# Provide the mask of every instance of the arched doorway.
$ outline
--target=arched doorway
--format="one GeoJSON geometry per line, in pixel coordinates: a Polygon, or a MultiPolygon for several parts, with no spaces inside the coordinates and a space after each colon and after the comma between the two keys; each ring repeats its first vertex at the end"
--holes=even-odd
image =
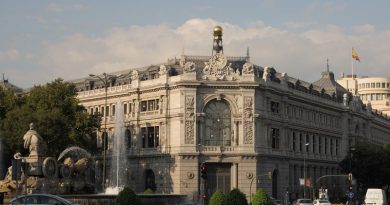
{"type": "Polygon", "coordinates": [[[224,100],[217,100],[215,99],[208,103],[205,108],[204,111],[206,115],[205,118],[205,132],[203,144],[207,146],[231,146],[231,110],[228,103],[224,100]]]}
{"type": "Polygon", "coordinates": [[[145,169],[145,190],[149,189],[149,188],[153,190],[154,192],[156,189],[155,179],[155,175],[154,173],[151,169],[147,169],[146,171],[145,169]]]}

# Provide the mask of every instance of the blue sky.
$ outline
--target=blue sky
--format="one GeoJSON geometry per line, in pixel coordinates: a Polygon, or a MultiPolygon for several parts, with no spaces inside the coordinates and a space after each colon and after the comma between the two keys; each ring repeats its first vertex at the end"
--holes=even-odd
{"type": "Polygon", "coordinates": [[[292,1],[264,0],[254,1],[212,0],[200,0],[196,1],[180,0],[154,1],[150,0],[122,1],[76,1],[72,0],[54,1],[20,1],[2,0],[0,4],[0,70],[10,82],[24,88],[46,83],[58,78],[69,80],[85,77],[90,73],[110,72],[155,64],[162,64],[169,58],[178,57],[182,49],[187,55],[211,55],[211,30],[216,25],[221,25],[224,29],[224,47],[225,55],[242,56],[246,55],[246,48],[250,47],[251,61],[259,66],[273,66],[280,72],[311,82],[319,79],[321,73],[326,67],[326,59],[329,58],[331,70],[338,76],[343,72],[347,74],[351,72],[351,47],[355,48],[361,59],[361,63],[354,62],[354,72],[359,75],[378,76],[389,77],[390,54],[389,1],[335,1],[310,1],[296,0],[292,1]]]}

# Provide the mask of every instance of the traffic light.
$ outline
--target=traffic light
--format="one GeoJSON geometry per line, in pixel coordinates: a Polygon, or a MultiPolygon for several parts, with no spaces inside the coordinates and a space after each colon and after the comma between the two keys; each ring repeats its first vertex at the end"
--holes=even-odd
{"type": "Polygon", "coordinates": [[[272,179],[272,172],[268,172],[268,178],[271,179],[272,179]]]}
{"type": "Polygon", "coordinates": [[[352,182],[352,178],[353,180],[352,176],[353,178],[352,173],[349,173],[348,175],[348,179],[351,183],[352,182]]]}
{"type": "Polygon", "coordinates": [[[207,178],[207,173],[205,172],[207,172],[206,168],[206,164],[204,163],[202,163],[200,167],[201,177],[202,178],[204,179],[207,178]]]}

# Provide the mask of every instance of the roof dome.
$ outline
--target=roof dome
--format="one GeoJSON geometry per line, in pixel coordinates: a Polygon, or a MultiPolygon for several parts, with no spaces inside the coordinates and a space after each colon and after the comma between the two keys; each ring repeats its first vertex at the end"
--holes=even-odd
{"type": "Polygon", "coordinates": [[[222,36],[223,29],[221,29],[223,28],[219,26],[215,26],[213,30],[214,37],[215,36],[222,36]]]}

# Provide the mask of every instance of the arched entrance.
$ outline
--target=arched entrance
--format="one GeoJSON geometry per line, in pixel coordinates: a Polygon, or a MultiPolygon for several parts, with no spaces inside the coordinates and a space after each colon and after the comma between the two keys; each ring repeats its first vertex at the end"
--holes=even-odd
{"type": "Polygon", "coordinates": [[[151,169],[147,169],[146,171],[145,169],[145,190],[150,188],[151,189],[154,191],[156,190],[155,178],[155,174],[154,173],[151,169]]]}

